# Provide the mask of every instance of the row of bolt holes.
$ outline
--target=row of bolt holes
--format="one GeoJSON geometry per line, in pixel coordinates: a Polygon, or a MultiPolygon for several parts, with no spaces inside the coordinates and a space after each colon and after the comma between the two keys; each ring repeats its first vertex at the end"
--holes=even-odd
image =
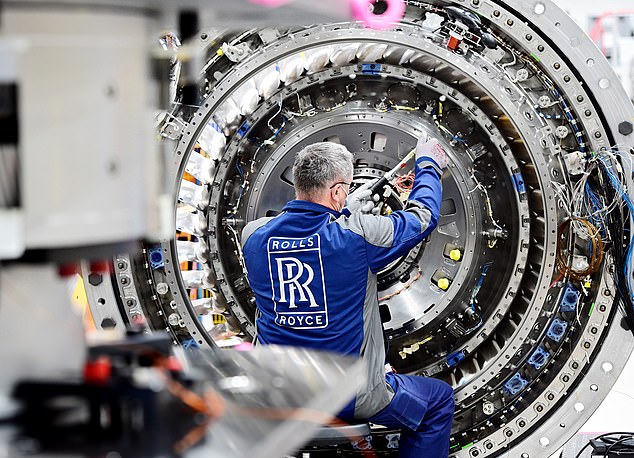
{"type": "MultiPolygon", "coordinates": [[[[534,8],[535,14],[540,15],[545,12],[545,5],[541,2],[537,2],[534,8]]],[[[608,89],[610,86],[610,81],[606,78],[602,78],[599,82],[599,87],[602,89],[608,89]]],[[[594,58],[588,58],[586,63],[589,67],[593,67],[595,63],[594,58]]],[[[553,64],[555,70],[559,70],[561,66],[558,62],[553,64]]],[[[507,20],[507,25],[512,26],[515,22],[511,19],[507,20]]],[[[538,49],[541,53],[545,49],[543,45],[539,45],[538,49]]],[[[532,40],[532,35],[528,34],[525,38],[529,41],[532,40]]],[[[570,81],[570,77],[566,75],[564,78],[565,83],[570,81]]],[[[500,14],[498,10],[494,11],[494,16],[498,17],[500,14]]],[[[479,2],[479,0],[473,0],[472,4],[473,2],[476,6],[479,2]]],[[[555,26],[559,28],[560,23],[556,21],[555,26]]]]}
{"type": "MultiPolygon", "coordinates": [[[[575,411],[579,413],[585,410],[585,406],[579,402],[574,405],[575,411]]],[[[539,441],[541,446],[546,447],[550,444],[550,440],[546,437],[542,437],[539,441]]],[[[477,448],[471,449],[471,455],[475,457],[479,456],[480,452],[477,448]]],[[[597,392],[599,388],[597,384],[593,384],[589,387],[592,392],[597,392]]],[[[485,448],[490,450],[494,447],[492,442],[486,442],[484,445],[485,448]]],[[[517,425],[521,428],[525,428],[526,424],[524,420],[520,420],[517,425]]],[[[513,434],[513,431],[509,429],[505,431],[505,435],[510,438],[513,434]]],[[[548,401],[553,401],[555,396],[551,392],[547,396],[548,401]]],[[[543,411],[543,406],[537,404],[536,409],[539,412],[543,411]]],[[[521,458],[529,458],[529,454],[525,453],[521,453],[521,458]]],[[[566,427],[565,423],[559,423],[560,428],[564,428],[566,427]]],[[[608,362],[603,364],[609,364],[608,362]]]]}
{"type": "MultiPolygon", "coordinates": [[[[534,8],[535,14],[540,15],[545,12],[545,5],[541,2],[537,2],[534,8]]],[[[599,87],[603,89],[609,88],[611,82],[606,78],[604,78],[599,81],[599,87]]],[[[594,66],[595,62],[593,58],[587,58],[586,64],[590,67],[594,66]]],[[[507,26],[513,26],[514,24],[513,19],[507,19],[507,26]]],[[[493,13],[494,17],[499,17],[501,13],[497,9],[493,13]]],[[[554,68],[559,71],[560,68],[560,63],[554,63],[554,68]]],[[[527,34],[525,38],[529,41],[533,40],[532,39],[532,35],[527,34]]],[[[545,49],[543,45],[539,45],[538,49],[541,53],[545,49]]],[[[479,5],[479,0],[471,0],[474,5],[479,5]]],[[[565,83],[570,81],[569,75],[564,77],[565,83]]],[[[558,21],[554,24],[557,28],[561,25],[558,21]]]]}

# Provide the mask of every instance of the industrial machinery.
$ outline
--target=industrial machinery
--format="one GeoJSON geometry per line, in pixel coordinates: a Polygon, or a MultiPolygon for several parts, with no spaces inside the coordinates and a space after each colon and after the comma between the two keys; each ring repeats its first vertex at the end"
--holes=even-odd
{"type": "MultiPolygon", "coordinates": [[[[159,117],[159,133],[173,150],[167,175],[172,192],[174,236],[113,258],[112,276],[93,276],[88,265],[84,269],[93,314],[100,328],[136,327],[148,333],[164,329],[183,348],[228,346],[253,339],[255,306],[241,254],[240,231],[249,220],[277,213],[293,195],[291,167],[295,152],[311,142],[328,140],[341,143],[355,153],[355,182],[362,183],[382,176],[410,151],[421,134],[440,138],[452,161],[443,178],[443,202],[438,229],[425,242],[378,275],[390,362],[398,371],[440,378],[454,385],[457,404],[450,451],[457,457],[507,456],[530,458],[550,456],[584,423],[610,389],[634,347],[632,332],[631,212],[633,125],[634,109],[615,75],[594,45],[568,17],[549,0],[489,0],[427,1],[407,0],[401,23],[384,29],[369,29],[358,23],[202,31],[182,45],[204,50],[206,57],[192,96],[192,81],[177,86],[172,107],[159,117]]],[[[404,172],[383,191],[380,210],[384,215],[404,206],[411,178],[404,172]]],[[[375,1],[372,15],[390,14],[396,1],[375,1]]],[[[393,432],[379,429],[375,432],[388,449],[394,445],[393,432]]],[[[164,47],[178,46],[173,39],[164,38],[164,47]]]]}
{"type": "MultiPolygon", "coordinates": [[[[38,1],[3,1],[0,10],[0,360],[0,457],[35,456],[183,456],[235,456],[272,457],[295,449],[347,402],[364,378],[361,364],[353,358],[270,347],[245,352],[208,349],[185,358],[164,332],[147,336],[132,332],[96,342],[85,337],[81,314],[71,301],[69,286],[83,263],[89,272],[86,283],[98,285],[109,276],[112,255],[173,235],[172,224],[160,224],[164,199],[161,190],[162,156],[152,133],[152,113],[176,88],[166,73],[149,71],[152,63],[158,68],[180,65],[159,53],[159,21],[176,11],[185,23],[187,2],[85,0],[42,2],[38,1]]],[[[234,2],[231,6],[249,12],[246,2],[234,2]]],[[[289,18],[297,18],[297,9],[288,8],[289,18]]],[[[162,43],[168,50],[171,45],[167,36],[162,43]]],[[[109,305],[102,299],[95,306],[109,305]]]]}

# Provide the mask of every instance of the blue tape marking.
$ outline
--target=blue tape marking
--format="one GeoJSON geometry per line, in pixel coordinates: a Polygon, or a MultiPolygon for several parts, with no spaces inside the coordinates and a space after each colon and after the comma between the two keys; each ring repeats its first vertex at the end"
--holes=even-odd
{"type": "Polygon", "coordinates": [[[529,384],[520,374],[516,374],[508,380],[503,386],[504,390],[510,395],[514,395],[521,391],[525,387],[529,384]]]}
{"type": "Polygon", "coordinates": [[[164,266],[164,259],[163,254],[160,247],[158,248],[152,248],[148,250],[148,253],[151,267],[153,270],[165,267],[164,266]]]}
{"type": "Polygon", "coordinates": [[[372,63],[361,64],[361,72],[364,74],[378,74],[382,69],[382,64],[372,63]]]}
{"type": "Polygon", "coordinates": [[[518,193],[525,193],[526,189],[524,181],[522,176],[521,173],[517,173],[513,174],[513,179],[514,185],[518,193]]]}
{"type": "Polygon", "coordinates": [[[560,312],[575,312],[577,307],[578,302],[580,293],[571,283],[568,283],[565,288],[561,298],[560,307],[560,312]]]}
{"type": "Polygon", "coordinates": [[[547,333],[547,337],[559,343],[566,331],[568,326],[568,323],[562,320],[555,318],[551,324],[547,333]]]}
{"type": "Polygon", "coordinates": [[[465,356],[461,351],[459,351],[451,354],[447,356],[447,363],[449,367],[452,367],[457,364],[466,357],[465,356]]]}
{"type": "Polygon", "coordinates": [[[543,347],[539,346],[533,353],[529,358],[527,363],[536,369],[539,369],[544,366],[550,357],[550,353],[543,347]]]}

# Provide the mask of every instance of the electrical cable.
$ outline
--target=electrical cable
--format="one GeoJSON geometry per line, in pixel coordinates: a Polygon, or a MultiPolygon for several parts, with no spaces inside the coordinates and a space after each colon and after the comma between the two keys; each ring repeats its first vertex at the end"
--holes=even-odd
{"type": "MultiPolygon", "coordinates": [[[[475,183],[475,187],[468,193],[473,193],[477,189],[481,191],[484,194],[487,214],[493,225],[496,232],[503,233],[504,229],[498,224],[494,217],[493,210],[490,198],[488,191],[482,184],[475,176],[475,172],[472,168],[470,171],[470,176],[475,183]]],[[[488,248],[494,248],[498,240],[489,238],[488,243],[488,248]]]]}
{"type": "MultiPolygon", "coordinates": [[[[597,436],[591,440],[595,440],[594,441],[603,439],[603,438],[619,434],[622,435],[629,435],[634,438],[634,433],[630,432],[609,432],[611,433],[607,433],[597,436]]],[[[584,446],[577,454],[574,458],[580,458],[585,450],[589,447],[590,447],[592,443],[593,442],[589,441],[584,446]]]]}
{"type": "MultiPolygon", "coordinates": [[[[564,276],[579,281],[594,273],[600,268],[604,255],[604,245],[600,234],[596,227],[585,219],[573,217],[573,219],[568,219],[560,224],[558,228],[559,233],[557,246],[556,259],[557,266],[559,270],[564,276]],[[592,255],[587,268],[582,270],[577,270],[570,266],[564,252],[564,242],[570,239],[570,245],[574,245],[574,234],[570,234],[574,230],[570,230],[571,221],[577,221],[583,224],[586,228],[588,233],[591,237],[592,248],[591,251],[592,255]],[[569,232],[569,237],[564,237],[565,232],[569,232]]],[[[572,257],[572,250],[569,250],[568,258],[572,257]]]]}

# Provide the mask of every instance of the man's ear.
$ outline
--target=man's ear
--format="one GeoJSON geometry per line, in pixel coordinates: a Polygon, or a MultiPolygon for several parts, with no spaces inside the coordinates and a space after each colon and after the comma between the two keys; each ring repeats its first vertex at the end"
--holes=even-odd
{"type": "Polygon", "coordinates": [[[330,192],[330,197],[334,200],[336,200],[338,196],[338,194],[340,187],[341,186],[337,185],[335,186],[329,190],[330,192]]]}

